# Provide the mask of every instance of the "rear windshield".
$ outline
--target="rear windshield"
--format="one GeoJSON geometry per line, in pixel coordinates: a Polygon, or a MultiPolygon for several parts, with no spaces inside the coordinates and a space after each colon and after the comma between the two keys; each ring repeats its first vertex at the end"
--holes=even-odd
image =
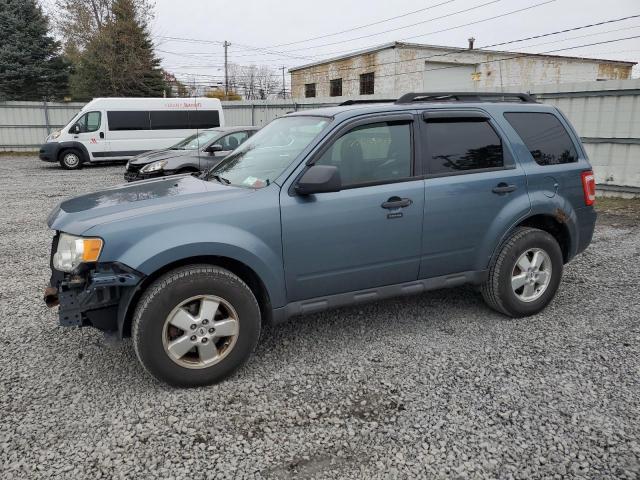
{"type": "Polygon", "coordinates": [[[551,165],[577,162],[577,149],[567,131],[555,115],[548,113],[522,112],[504,113],[506,119],[516,131],[527,147],[536,162],[540,165],[551,165]]]}

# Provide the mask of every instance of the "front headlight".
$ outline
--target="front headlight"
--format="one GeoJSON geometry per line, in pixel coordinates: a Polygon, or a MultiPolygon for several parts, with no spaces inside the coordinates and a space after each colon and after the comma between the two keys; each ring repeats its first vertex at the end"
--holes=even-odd
{"type": "Polygon", "coordinates": [[[59,131],[54,131],[48,136],[47,140],[52,140],[56,139],[60,136],[61,132],[59,131]]]}
{"type": "Polygon", "coordinates": [[[53,257],[53,267],[57,270],[67,272],[71,272],[82,263],[97,261],[101,252],[103,241],[99,238],[86,238],[62,233],[59,238],[56,252],[53,257]]]}
{"type": "Polygon", "coordinates": [[[162,161],[157,161],[144,166],[140,171],[143,173],[148,173],[158,171],[163,169],[164,167],[168,162],[167,160],[160,160],[162,161]]]}

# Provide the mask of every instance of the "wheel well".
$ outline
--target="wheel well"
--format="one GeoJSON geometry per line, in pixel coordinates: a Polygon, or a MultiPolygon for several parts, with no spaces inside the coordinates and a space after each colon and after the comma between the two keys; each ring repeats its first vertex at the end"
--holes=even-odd
{"type": "Polygon", "coordinates": [[[552,216],[540,214],[528,218],[522,221],[517,227],[523,226],[535,228],[545,231],[552,235],[558,243],[561,249],[564,263],[568,261],[571,242],[570,234],[566,225],[562,223],[552,216]]]}
{"type": "Polygon", "coordinates": [[[145,278],[140,286],[131,299],[124,316],[122,331],[123,338],[131,335],[131,324],[136,306],[141,296],[152,283],[158,278],[168,272],[177,268],[188,265],[201,264],[207,264],[221,267],[235,274],[248,285],[257,299],[260,309],[263,324],[271,323],[272,319],[272,309],[270,299],[267,290],[259,276],[249,267],[241,262],[227,257],[213,256],[199,256],[182,259],[169,264],[154,272],[145,278]]]}

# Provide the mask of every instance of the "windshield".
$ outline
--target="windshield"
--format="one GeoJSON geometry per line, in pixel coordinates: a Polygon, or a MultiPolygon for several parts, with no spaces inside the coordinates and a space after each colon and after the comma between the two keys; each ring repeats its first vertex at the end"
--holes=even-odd
{"type": "Polygon", "coordinates": [[[208,179],[216,176],[220,179],[224,179],[223,183],[254,188],[262,188],[268,185],[283,172],[300,153],[306,147],[311,143],[329,122],[328,118],[308,116],[293,116],[275,119],[245,142],[209,172],[208,179]]]}
{"type": "Polygon", "coordinates": [[[190,136],[182,140],[169,149],[176,150],[195,150],[203,146],[216,137],[221,135],[221,132],[215,131],[203,131],[196,134],[190,136]]]}

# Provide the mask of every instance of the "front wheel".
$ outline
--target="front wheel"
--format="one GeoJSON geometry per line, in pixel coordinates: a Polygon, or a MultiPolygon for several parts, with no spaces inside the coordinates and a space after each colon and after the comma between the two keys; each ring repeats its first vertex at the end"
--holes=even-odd
{"type": "Polygon", "coordinates": [[[62,168],[69,170],[76,170],[82,168],[82,159],[81,154],[78,150],[72,149],[63,151],[60,155],[59,162],[62,168]]]}
{"type": "Polygon", "coordinates": [[[205,265],[195,265],[177,269],[168,273],[154,282],[145,292],[139,302],[133,319],[132,332],[134,348],[139,359],[148,372],[158,379],[174,386],[191,387],[215,383],[229,376],[247,360],[256,346],[260,335],[260,310],[254,295],[248,286],[234,274],[222,268],[205,265]]]}
{"type": "Polygon", "coordinates": [[[489,270],[488,276],[481,289],[485,301],[492,308],[511,317],[521,317],[535,314],[545,308],[553,299],[561,281],[563,266],[563,258],[559,244],[553,236],[543,230],[520,226],[502,246],[494,263],[489,270]]]}

